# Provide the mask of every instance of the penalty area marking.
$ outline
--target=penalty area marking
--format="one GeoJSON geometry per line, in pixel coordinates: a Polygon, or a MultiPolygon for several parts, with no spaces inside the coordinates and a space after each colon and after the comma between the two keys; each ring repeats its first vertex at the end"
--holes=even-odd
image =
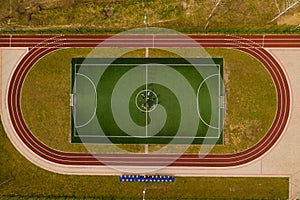
{"type": "MultiPolygon", "coordinates": [[[[215,76],[221,76],[218,74],[213,74],[209,76],[204,79],[200,84],[197,91],[196,102],[197,102],[196,106],[197,104],[197,112],[200,119],[205,125],[211,128],[219,130],[219,127],[216,127],[209,124],[202,118],[199,107],[199,93],[202,86],[207,80],[215,76]]],[[[219,116],[218,116],[220,119],[220,113],[219,111],[219,116]]],[[[219,92],[219,97],[220,95],[220,90],[219,92]]],[[[220,85],[219,86],[220,88],[220,85]]]]}
{"type": "MultiPolygon", "coordinates": [[[[94,111],[92,115],[89,120],[85,123],[81,125],[77,125],[76,122],[76,105],[73,106],[74,112],[74,120],[75,124],[74,126],[75,128],[79,128],[83,127],[87,125],[92,121],[96,114],[97,106],[97,92],[96,87],[92,80],[87,76],[83,74],[79,73],[75,73],[76,76],[78,75],[83,77],[87,79],[91,84],[93,86],[95,98],[95,102],[94,111]]],[[[75,92],[78,92],[76,90],[76,86],[77,82],[76,81],[76,77],[75,78],[75,92]]],[[[76,97],[76,93],[75,94],[76,97]]]]}

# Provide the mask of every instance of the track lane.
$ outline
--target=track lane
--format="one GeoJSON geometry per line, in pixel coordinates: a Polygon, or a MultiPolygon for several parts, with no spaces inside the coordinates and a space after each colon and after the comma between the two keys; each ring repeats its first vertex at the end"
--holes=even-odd
{"type": "MultiPolygon", "coordinates": [[[[37,40],[31,41],[32,37],[28,36],[26,41],[33,46],[30,51],[21,62],[13,75],[9,90],[9,109],[14,127],[19,136],[26,146],[41,157],[53,162],[66,165],[103,165],[103,163],[109,163],[113,165],[119,165],[142,166],[160,166],[165,164],[173,155],[166,154],[160,155],[156,154],[135,154],[131,155],[125,154],[104,154],[92,155],[88,153],[79,153],[61,152],[53,149],[43,144],[31,133],[22,117],[20,105],[20,95],[23,82],[29,70],[41,57],[62,47],[93,47],[98,45],[103,38],[96,36],[49,36],[45,37],[39,36],[37,40]],[[99,162],[95,157],[99,158],[104,162],[99,162]]],[[[235,48],[251,55],[263,63],[272,76],[276,88],[278,100],[277,112],[274,122],[265,137],[254,146],[244,151],[235,154],[207,155],[203,158],[193,154],[184,154],[171,164],[173,166],[194,166],[217,167],[235,166],[249,162],[261,156],[273,146],[281,135],[288,121],[290,100],[289,90],[287,81],[283,71],[280,66],[270,54],[262,48],[263,44],[263,36],[248,37],[238,36],[239,37],[212,35],[214,36],[193,36],[197,42],[203,46],[229,48],[235,48]]],[[[178,42],[178,38],[166,38],[158,36],[152,37],[138,38],[129,36],[121,41],[115,40],[106,46],[137,47],[136,45],[150,45],[156,47],[170,47],[170,43],[173,41],[171,47],[186,47],[192,44],[183,40],[178,42]]],[[[264,43],[282,45],[282,38],[270,39],[266,40],[264,35],[264,43]],[[279,43],[275,43],[278,39],[279,43]]],[[[287,39],[285,45],[289,47],[293,46],[296,39],[298,47],[300,46],[300,37],[296,37],[291,40],[292,46],[287,39]]],[[[17,40],[11,44],[18,46],[21,41],[17,40]]]]}

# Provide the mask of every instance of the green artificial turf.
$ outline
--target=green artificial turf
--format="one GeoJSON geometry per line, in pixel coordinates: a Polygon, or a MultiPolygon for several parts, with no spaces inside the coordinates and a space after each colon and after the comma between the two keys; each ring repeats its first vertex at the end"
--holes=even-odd
{"type": "MultiPolygon", "coordinates": [[[[105,69],[103,63],[109,62],[109,59],[81,58],[74,58],[72,61],[72,90],[74,94],[75,103],[72,110],[72,120],[75,119],[72,129],[71,139],[73,143],[104,143],[127,144],[167,144],[171,142],[179,144],[187,144],[191,143],[198,144],[206,143],[213,144],[222,142],[222,137],[221,132],[215,131],[215,138],[205,139],[213,114],[215,119],[224,117],[219,115],[219,94],[221,86],[219,86],[219,79],[210,79],[204,80],[202,76],[210,77],[212,73],[222,73],[222,59],[215,59],[211,61],[207,59],[196,59],[192,62],[197,62],[195,66],[187,65],[189,63],[182,58],[172,59],[163,58],[157,59],[142,59],[132,58],[118,59],[111,64],[105,69]],[[187,97],[180,100],[187,104],[191,105],[197,103],[202,117],[201,120],[195,110],[190,110],[189,113],[194,113],[199,121],[198,126],[195,130],[187,128],[180,128],[182,120],[185,116],[181,117],[181,105],[173,91],[162,84],[156,83],[156,81],[166,81],[166,84],[172,80],[172,86],[179,87],[180,81],[165,71],[167,68],[171,68],[191,85],[193,95],[199,92],[198,100],[196,97],[190,98],[183,89],[178,92],[187,97]],[[141,70],[129,79],[125,86],[136,80],[141,80],[138,84],[133,83],[135,89],[130,98],[128,105],[123,98],[127,93],[119,96],[116,103],[121,104],[129,110],[130,115],[122,117],[122,123],[130,118],[140,127],[134,128],[135,125],[128,125],[126,131],[119,126],[115,115],[122,115],[118,109],[114,114],[112,108],[113,94],[119,80],[134,69],[141,70]],[[162,106],[166,113],[166,119],[162,119],[160,115],[151,116],[152,113],[146,113],[140,110],[136,105],[135,99],[137,94],[146,88],[156,92],[159,97],[159,102],[158,107],[162,106]],[[153,120],[165,121],[161,126],[157,124],[151,127],[151,117],[154,117],[153,120]],[[208,91],[207,80],[213,85],[212,91],[208,91]],[[208,62],[213,62],[221,66],[220,67],[210,66],[208,62]],[[91,89],[93,84],[97,89],[97,95],[91,89]],[[97,96],[96,101],[97,106],[93,104],[95,95],[97,96]],[[212,110],[211,105],[214,104],[217,109],[212,110]],[[97,114],[91,118],[93,111],[97,114]],[[141,64],[142,68],[135,68],[141,64]],[[84,80],[80,80],[85,76],[84,80]]],[[[193,126],[192,117],[188,126],[193,126]]],[[[213,126],[217,127],[221,125],[215,122],[213,126]]],[[[212,74],[217,78],[220,74],[212,74]]]]}

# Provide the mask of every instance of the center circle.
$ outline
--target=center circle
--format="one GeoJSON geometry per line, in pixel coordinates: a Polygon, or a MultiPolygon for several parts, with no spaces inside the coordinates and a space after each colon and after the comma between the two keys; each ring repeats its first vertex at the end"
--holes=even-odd
{"type": "Polygon", "coordinates": [[[158,104],[158,98],[157,94],[153,91],[148,89],[143,89],[145,90],[142,90],[136,95],[135,100],[136,107],[141,111],[144,112],[151,112],[156,109],[156,108],[158,104]]]}

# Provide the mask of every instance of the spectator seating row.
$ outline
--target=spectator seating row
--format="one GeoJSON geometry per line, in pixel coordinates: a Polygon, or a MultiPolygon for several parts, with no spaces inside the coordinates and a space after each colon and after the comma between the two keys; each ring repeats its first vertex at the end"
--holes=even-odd
{"type": "Polygon", "coordinates": [[[149,182],[172,183],[174,182],[174,178],[173,176],[159,175],[122,175],[120,178],[120,182],[149,182]]]}

